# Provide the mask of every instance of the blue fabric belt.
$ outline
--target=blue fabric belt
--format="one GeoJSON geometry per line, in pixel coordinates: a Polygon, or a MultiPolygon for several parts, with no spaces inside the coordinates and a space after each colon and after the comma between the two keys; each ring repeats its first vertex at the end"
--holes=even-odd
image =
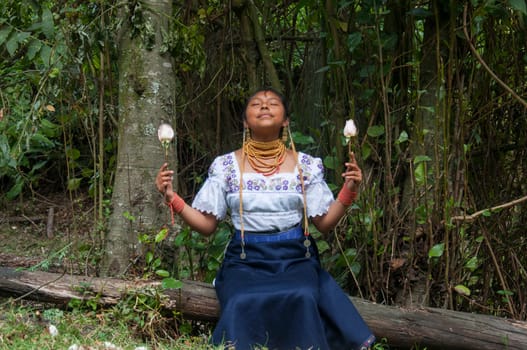
{"type": "MultiPolygon", "coordinates": [[[[303,237],[303,230],[301,226],[296,226],[286,231],[275,233],[262,233],[244,232],[244,239],[245,243],[251,243],[274,242],[297,239],[303,237]]],[[[235,230],[233,240],[241,241],[241,233],[239,230],[235,230]]]]}

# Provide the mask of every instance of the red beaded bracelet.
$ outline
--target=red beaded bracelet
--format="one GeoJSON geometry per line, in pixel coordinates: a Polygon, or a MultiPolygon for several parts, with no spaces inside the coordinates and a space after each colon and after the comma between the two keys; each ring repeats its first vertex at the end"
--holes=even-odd
{"type": "Polygon", "coordinates": [[[356,198],[357,196],[357,192],[354,192],[348,189],[348,187],[344,184],[337,197],[338,201],[345,206],[347,206],[351,205],[356,198]]]}
{"type": "Polygon", "coordinates": [[[172,224],[174,224],[174,213],[180,214],[183,210],[185,205],[185,201],[178,195],[175,192],[173,198],[171,202],[167,204],[170,208],[171,214],[172,224]]]}

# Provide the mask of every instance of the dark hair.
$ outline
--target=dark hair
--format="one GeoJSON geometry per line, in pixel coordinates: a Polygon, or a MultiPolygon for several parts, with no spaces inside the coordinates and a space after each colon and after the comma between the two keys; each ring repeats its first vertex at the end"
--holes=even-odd
{"type": "Polygon", "coordinates": [[[278,96],[281,102],[284,107],[285,112],[285,116],[286,120],[288,118],[289,110],[289,104],[287,98],[280,92],[276,89],[271,87],[263,87],[254,91],[246,101],[243,109],[242,116],[244,121],[246,118],[246,111],[250,101],[251,101],[254,96],[261,92],[271,92],[278,96]]]}

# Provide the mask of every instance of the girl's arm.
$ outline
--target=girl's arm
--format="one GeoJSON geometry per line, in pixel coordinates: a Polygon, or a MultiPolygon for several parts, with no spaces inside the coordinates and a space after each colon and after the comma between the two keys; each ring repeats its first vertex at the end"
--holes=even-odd
{"type": "Polygon", "coordinates": [[[346,170],[342,175],[345,180],[343,187],[339,193],[337,200],[332,203],[329,208],[327,213],[324,215],[313,217],[312,222],[321,233],[326,234],[334,228],[345,213],[347,208],[353,201],[356,197],[359,189],[359,186],[362,181],[362,172],[355,158],[354,153],[350,152],[350,161],[345,164],[346,170]]]}
{"type": "Polygon", "coordinates": [[[164,194],[165,201],[192,229],[206,236],[208,236],[215,232],[218,224],[218,220],[214,215],[200,212],[184,202],[182,198],[175,192],[174,193],[172,183],[174,171],[168,169],[168,164],[164,163],[159,170],[155,180],[156,186],[159,192],[164,194]]]}

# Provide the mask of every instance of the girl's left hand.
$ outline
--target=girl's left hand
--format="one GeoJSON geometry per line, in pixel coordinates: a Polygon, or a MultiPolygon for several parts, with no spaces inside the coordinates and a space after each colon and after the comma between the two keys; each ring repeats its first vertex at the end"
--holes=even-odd
{"type": "Polygon", "coordinates": [[[345,180],[345,184],[351,192],[358,192],[359,186],[362,181],[362,172],[360,168],[357,163],[354,153],[350,151],[350,158],[349,162],[345,163],[346,171],[342,175],[345,180]]]}

